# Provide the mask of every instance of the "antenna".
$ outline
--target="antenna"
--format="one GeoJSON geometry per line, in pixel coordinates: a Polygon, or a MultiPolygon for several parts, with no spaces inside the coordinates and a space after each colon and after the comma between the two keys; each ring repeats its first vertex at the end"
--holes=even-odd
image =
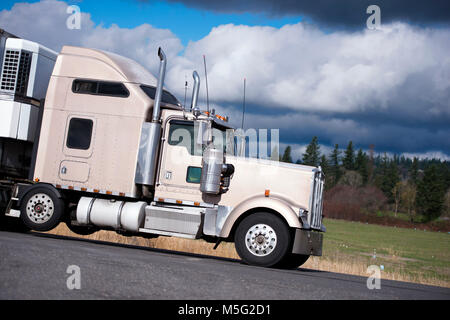
{"type": "Polygon", "coordinates": [[[245,142],[244,125],[245,110],[246,82],[246,78],[244,78],[244,88],[243,105],[242,122],[241,127],[241,131],[238,136],[242,139],[241,140],[239,154],[241,157],[245,157],[246,141],[245,142]]]}
{"type": "Polygon", "coordinates": [[[184,110],[186,110],[186,97],[187,93],[188,83],[186,79],[186,78],[187,77],[185,73],[185,87],[184,102],[184,110]]]}
{"type": "Polygon", "coordinates": [[[203,56],[204,64],[205,74],[206,86],[207,102],[207,110],[209,114],[209,101],[208,84],[207,73],[206,62],[206,58],[204,54],[203,56]]]}
{"type": "Polygon", "coordinates": [[[242,123],[241,128],[244,129],[244,124],[245,110],[246,94],[246,78],[244,78],[244,89],[243,102],[243,106],[242,123]]]}

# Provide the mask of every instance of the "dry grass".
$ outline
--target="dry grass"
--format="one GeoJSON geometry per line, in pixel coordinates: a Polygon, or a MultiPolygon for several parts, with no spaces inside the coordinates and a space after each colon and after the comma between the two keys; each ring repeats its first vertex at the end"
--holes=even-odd
{"type": "MultiPolygon", "coordinates": [[[[48,233],[52,234],[118,243],[133,245],[184,252],[228,258],[239,259],[234,247],[233,243],[222,242],[216,250],[213,249],[214,244],[208,243],[202,240],[195,240],[167,237],[160,237],[152,239],[147,239],[139,237],[126,237],[118,234],[112,231],[106,231],[102,230],[88,236],[81,236],[73,233],[62,223],[56,228],[48,233]]],[[[325,251],[323,257],[312,257],[301,267],[303,268],[355,275],[367,277],[370,275],[366,273],[368,265],[377,263],[365,255],[350,255],[337,250],[330,252],[325,251]]],[[[382,271],[382,279],[386,279],[418,283],[446,287],[450,287],[450,283],[445,279],[435,277],[419,273],[409,273],[399,269],[391,269],[391,272],[382,271]]]]}
{"type": "MultiPolygon", "coordinates": [[[[368,265],[367,260],[361,259],[356,259],[353,257],[346,257],[341,255],[341,256],[330,257],[326,256],[320,257],[312,257],[301,267],[303,268],[326,271],[347,274],[355,275],[367,277],[371,274],[366,273],[368,265]]],[[[394,272],[386,272],[382,271],[381,278],[384,279],[400,281],[417,283],[450,288],[450,282],[434,277],[430,277],[418,274],[414,275],[397,270],[394,272]]]]}

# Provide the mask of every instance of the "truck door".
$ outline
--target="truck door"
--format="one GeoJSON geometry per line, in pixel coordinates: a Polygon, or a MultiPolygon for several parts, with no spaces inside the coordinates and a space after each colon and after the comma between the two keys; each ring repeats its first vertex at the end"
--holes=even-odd
{"type": "Polygon", "coordinates": [[[194,125],[194,121],[178,120],[170,120],[165,131],[165,141],[168,141],[164,145],[162,156],[161,166],[159,174],[159,183],[163,190],[168,192],[194,194],[201,194],[199,186],[201,172],[202,152],[201,148],[195,148],[194,125]]]}
{"type": "Polygon", "coordinates": [[[63,147],[63,156],[59,168],[59,178],[67,183],[72,182],[86,183],[89,179],[90,167],[90,161],[93,151],[93,140],[95,128],[95,119],[86,116],[70,115],[67,120],[66,129],[63,147]]]}

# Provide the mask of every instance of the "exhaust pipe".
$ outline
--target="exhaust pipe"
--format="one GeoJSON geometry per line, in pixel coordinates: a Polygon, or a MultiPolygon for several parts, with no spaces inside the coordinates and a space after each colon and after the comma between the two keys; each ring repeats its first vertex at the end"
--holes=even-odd
{"type": "Polygon", "coordinates": [[[152,122],[145,122],[142,124],[137,166],[135,174],[135,183],[144,185],[145,186],[154,186],[156,179],[157,157],[159,146],[161,139],[160,106],[163,89],[166,65],[166,57],[162,49],[158,48],[158,55],[160,59],[160,66],[158,79],[153,108],[152,118],[152,122]]]}
{"type": "Polygon", "coordinates": [[[158,50],[158,55],[160,59],[160,64],[158,80],[155,96],[154,104],[153,109],[152,122],[159,122],[160,118],[160,108],[161,100],[163,89],[165,75],[166,67],[166,61],[167,63],[166,56],[160,46],[158,50]]]}
{"type": "Polygon", "coordinates": [[[197,103],[200,85],[200,78],[197,72],[195,70],[193,73],[194,82],[193,91],[192,97],[191,108],[190,112],[197,109],[197,103]]]}

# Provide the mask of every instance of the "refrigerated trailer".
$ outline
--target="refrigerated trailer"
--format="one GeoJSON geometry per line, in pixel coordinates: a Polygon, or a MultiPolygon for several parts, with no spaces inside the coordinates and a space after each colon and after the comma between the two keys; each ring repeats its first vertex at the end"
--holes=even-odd
{"type": "Polygon", "coordinates": [[[102,229],[115,231],[121,234],[147,237],[170,236],[193,239],[202,239],[215,244],[214,249],[222,241],[233,241],[241,258],[248,264],[271,267],[298,267],[312,255],[321,255],[324,227],[322,223],[322,201],[324,175],[320,168],[234,155],[234,128],[228,125],[227,118],[216,114],[214,110],[203,111],[197,104],[200,80],[197,72],[193,72],[194,84],[191,107],[186,109],[164,86],[167,59],[162,49],[157,50],[160,63],[159,74],[155,77],[135,61],[113,53],[87,48],[64,46],[58,54],[38,44],[2,33],[3,59],[0,112],[1,130],[0,206],[5,216],[19,218],[30,230],[49,231],[62,222],[78,234],[89,234],[102,229]]]}

